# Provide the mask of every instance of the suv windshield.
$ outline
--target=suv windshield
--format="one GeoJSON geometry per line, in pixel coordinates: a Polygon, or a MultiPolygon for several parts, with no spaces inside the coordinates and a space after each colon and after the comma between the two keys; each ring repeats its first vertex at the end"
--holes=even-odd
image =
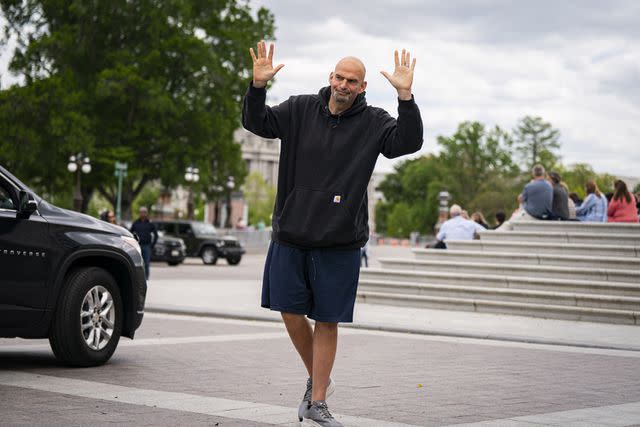
{"type": "Polygon", "coordinates": [[[193,230],[196,235],[214,235],[217,233],[215,228],[212,224],[208,223],[192,223],[193,230]]]}

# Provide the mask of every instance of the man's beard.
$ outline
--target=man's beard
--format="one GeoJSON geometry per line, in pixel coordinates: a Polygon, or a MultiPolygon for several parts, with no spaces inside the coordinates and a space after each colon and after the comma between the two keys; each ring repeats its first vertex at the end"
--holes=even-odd
{"type": "Polygon", "coordinates": [[[332,95],[335,102],[340,103],[349,103],[350,99],[350,95],[348,94],[343,94],[341,93],[336,90],[334,90],[332,95]]]}

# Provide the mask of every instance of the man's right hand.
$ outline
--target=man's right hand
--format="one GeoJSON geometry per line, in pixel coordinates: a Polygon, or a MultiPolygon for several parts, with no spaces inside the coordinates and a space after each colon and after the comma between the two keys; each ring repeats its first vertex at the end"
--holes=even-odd
{"type": "Polygon", "coordinates": [[[257,57],[252,47],[250,50],[253,61],[253,86],[257,88],[264,88],[267,84],[284,65],[283,63],[274,68],[272,61],[274,50],[274,44],[271,44],[267,55],[265,40],[261,40],[257,46],[257,57]]]}

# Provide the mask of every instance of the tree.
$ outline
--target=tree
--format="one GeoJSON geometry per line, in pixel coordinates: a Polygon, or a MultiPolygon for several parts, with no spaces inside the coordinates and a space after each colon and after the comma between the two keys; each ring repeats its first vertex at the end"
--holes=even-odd
{"type": "Polygon", "coordinates": [[[247,3],[234,0],[222,2],[199,0],[66,0],[0,0],[6,22],[5,37],[15,37],[19,44],[9,65],[12,71],[24,77],[24,85],[0,92],[0,152],[17,173],[53,189],[64,187],[70,179],[65,169],[69,155],[80,150],[92,158],[93,172],[83,177],[83,193],[90,194],[95,190],[114,203],[116,186],[113,174],[115,161],[128,162],[128,178],[124,181],[123,210],[128,213],[132,202],[150,180],[158,178],[167,186],[179,185],[187,165],[199,166],[201,179],[194,191],[214,194],[232,173],[238,185],[242,184],[245,172],[239,150],[233,142],[233,130],[238,127],[242,96],[246,88],[252,64],[246,49],[257,40],[273,35],[273,16],[264,8],[258,9],[255,19],[247,3]],[[29,146],[33,155],[18,157],[29,146]]]}
{"type": "Polygon", "coordinates": [[[606,173],[601,174],[597,174],[589,164],[581,163],[576,163],[567,168],[559,168],[563,180],[567,185],[570,191],[576,193],[583,199],[585,195],[585,184],[590,180],[594,180],[601,192],[605,193],[612,191],[615,178],[614,176],[606,173]]]}
{"type": "Polygon", "coordinates": [[[534,117],[526,116],[520,120],[513,132],[514,138],[514,146],[516,150],[520,155],[522,164],[526,170],[530,170],[536,164],[540,163],[548,169],[553,168],[558,163],[559,158],[557,151],[560,147],[559,139],[560,135],[559,130],[553,128],[551,124],[543,121],[542,117],[534,117]]]}
{"type": "Polygon", "coordinates": [[[272,211],[275,203],[276,189],[273,185],[268,184],[259,172],[252,172],[247,178],[244,187],[244,194],[249,210],[249,224],[255,225],[261,222],[266,224],[270,224],[272,211]]]}
{"type": "MultiPolygon", "coordinates": [[[[468,211],[478,210],[484,208],[484,214],[492,214],[496,212],[487,212],[488,205],[482,203],[488,193],[501,192],[508,200],[515,199],[515,195],[511,195],[513,188],[519,186],[518,176],[519,171],[512,159],[511,147],[512,143],[510,135],[498,127],[486,131],[484,124],[477,122],[463,122],[458,127],[457,131],[450,137],[440,136],[436,139],[442,148],[440,155],[440,162],[444,172],[444,180],[447,189],[451,195],[451,203],[459,204],[468,211]]],[[[498,209],[504,209],[513,203],[500,200],[501,207],[494,207],[498,209]]]]}
{"type": "Polygon", "coordinates": [[[516,196],[521,188],[518,168],[512,160],[510,135],[497,127],[488,130],[479,122],[464,122],[459,125],[455,134],[449,137],[441,136],[437,138],[441,151],[438,156],[431,155],[403,162],[396,166],[395,173],[388,175],[378,188],[385,195],[385,202],[376,206],[376,228],[379,232],[406,237],[411,231],[418,231],[424,234],[431,233],[438,219],[439,209],[438,193],[446,189],[451,195],[451,202],[460,204],[469,211],[480,210],[489,218],[499,210],[511,211],[515,206],[516,196]]]}
{"type": "Polygon", "coordinates": [[[394,235],[400,231],[408,233],[412,231],[418,231],[422,233],[430,233],[438,217],[438,208],[437,195],[444,187],[441,178],[442,173],[437,156],[431,155],[414,159],[407,160],[396,165],[394,173],[387,175],[377,189],[383,193],[385,200],[376,204],[376,232],[394,235]],[[405,203],[406,206],[396,209],[398,203],[405,203]]]}

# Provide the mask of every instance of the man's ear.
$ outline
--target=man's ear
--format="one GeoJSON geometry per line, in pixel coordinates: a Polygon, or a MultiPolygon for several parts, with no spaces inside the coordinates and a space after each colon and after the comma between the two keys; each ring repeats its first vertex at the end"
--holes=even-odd
{"type": "Polygon", "coordinates": [[[365,81],[364,80],[360,87],[358,93],[360,93],[364,92],[367,86],[367,82],[365,81]]]}
{"type": "Polygon", "coordinates": [[[329,78],[329,82],[330,84],[332,80],[334,75],[334,72],[330,72],[329,78]]]}

